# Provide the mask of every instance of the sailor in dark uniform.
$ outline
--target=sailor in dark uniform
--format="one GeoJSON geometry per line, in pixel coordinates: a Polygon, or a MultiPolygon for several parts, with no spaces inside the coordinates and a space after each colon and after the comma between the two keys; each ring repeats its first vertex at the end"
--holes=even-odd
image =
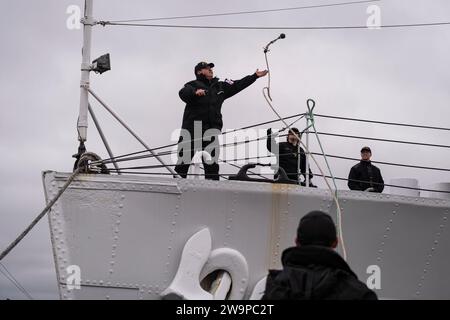
{"type": "Polygon", "coordinates": [[[381,193],[384,188],[384,181],[380,171],[377,167],[372,164],[370,160],[372,155],[371,150],[369,147],[366,146],[361,149],[361,161],[357,164],[351,168],[348,178],[348,187],[352,190],[357,190],[371,192],[376,192],[381,193]]]}
{"type": "MultiPolygon", "coordinates": [[[[267,131],[267,148],[269,152],[274,153],[277,157],[279,167],[281,167],[286,172],[289,179],[294,180],[300,183],[299,179],[300,175],[303,175],[306,182],[306,156],[304,150],[299,145],[299,141],[296,136],[296,135],[301,138],[301,134],[297,128],[292,128],[290,129],[285,142],[276,143],[275,138],[275,134],[273,134],[270,127],[267,131]],[[298,171],[300,165],[300,174],[298,171]]],[[[311,180],[313,176],[311,169],[309,167],[309,179],[311,180]]],[[[310,183],[310,187],[315,187],[311,182],[310,183]]],[[[301,181],[302,186],[306,184],[301,181]]],[[[275,179],[278,175],[278,171],[275,176],[275,179]]]]}
{"type": "Polygon", "coordinates": [[[190,163],[196,151],[205,150],[209,152],[212,158],[211,161],[203,161],[204,165],[206,179],[219,180],[219,166],[218,162],[219,152],[218,136],[223,126],[221,108],[224,101],[238,93],[252,84],[260,77],[264,76],[269,72],[266,70],[262,71],[256,70],[256,72],[241,79],[235,81],[229,80],[221,81],[217,78],[213,76],[214,63],[200,62],[194,68],[196,79],[185,84],[183,88],[179,91],[179,96],[186,104],[183,117],[182,128],[178,147],[178,160],[175,170],[181,177],[186,178],[190,163]]]}

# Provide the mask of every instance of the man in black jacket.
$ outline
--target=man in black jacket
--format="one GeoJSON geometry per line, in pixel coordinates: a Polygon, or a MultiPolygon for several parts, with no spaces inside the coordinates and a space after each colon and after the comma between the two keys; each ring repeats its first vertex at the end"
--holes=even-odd
{"type": "Polygon", "coordinates": [[[381,193],[384,188],[384,181],[380,171],[377,167],[372,164],[370,160],[372,155],[371,150],[369,147],[366,146],[361,149],[361,161],[357,164],[351,168],[348,178],[348,187],[352,190],[357,190],[371,192],[376,192],[381,193]]]}
{"type": "MultiPolygon", "coordinates": [[[[300,142],[295,135],[301,138],[301,134],[297,128],[291,128],[286,138],[286,142],[276,143],[275,138],[275,134],[273,134],[270,127],[267,131],[267,140],[266,144],[268,151],[273,153],[277,156],[278,166],[282,168],[286,172],[289,179],[294,180],[300,183],[300,175],[303,175],[306,182],[306,156],[304,150],[299,146],[300,142]],[[300,174],[298,172],[299,166],[300,164],[300,174]]],[[[311,169],[309,167],[309,179],[311,180],[313,176],[311,169]]],[[[274,177],[277,178],[279,172],[277,172],[274,177]]],[[[314,185],[310,182],[310,186],[314,187],[314,185]]],[[[304,181],[301,185],[306,185],[304,181]]]]}
{"type": "Polygon", "coordinates": [[[258,70],[253,74],[236,81],[229,80],[221,81],[217,78],[213,76],[214,63],[200,62],[195,66],[194,71],[196,79],[185,84],[179,93],[180,97],[186,104],[183,117],[182,130],[179,141],[178,160],[175,170],[181,177],[186,178],[190,163],[196,151],[207,149],[212,157],[211,161],[204,161],[205,177],[208,179],[219,180],[219,167],[218,163],[219,151],[218,137],[223,126],[221,110],[223,102],[254,83],[258,78],[266,75],[268,70],[260,71],[258,70]]]}
{"type": "Polygon", "coordinates": [[[286,249],[282,254],[283,271],[270,270],[267,279],[265,292],[262,298],[264,300],[377,300],[377,295],[362,282],[357,277],[340,255],[333,250],[338,243],[335,225],[331,217],[326,213],[319,211],[313,211],[302,217],[297,231],[296,246],[286,249]]]}

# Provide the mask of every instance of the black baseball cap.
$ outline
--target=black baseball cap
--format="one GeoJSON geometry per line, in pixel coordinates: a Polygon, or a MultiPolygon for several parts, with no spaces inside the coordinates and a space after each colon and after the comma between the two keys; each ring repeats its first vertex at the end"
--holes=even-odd
{"type": "Polygon", "coordinates": [[[360,152],[363,153],[361,152],[367,151],[371,153],[371,151],[370,147],[366,146],[364,146],[361,150],[360,152]]]}
{"type": "Polygon", "coordinates": [[[324,212],[320,211],[311,211],[303,217],[300,221],[297,231],[297,240],[301,246],[310,245],[314,245],[330,247],[336,241],[337,237],[337,233],[335,224],[332,219],[331,216],[324,212]]]}
{"type": "Polygon", "coordinates": [[[300,132],[298,128],[293,127],[292,126],[289,130],[288,134],[294,134],[294,133],[298,136],[300,136],[300,132]]]}
{"type": "Polygon", "coordinates": [[[196,76],[198,71],[208,67],[212,68],[214,67],[214,63],[200,62],[195,66],[194,70],[194,74],[195,72],[196,76]]]}

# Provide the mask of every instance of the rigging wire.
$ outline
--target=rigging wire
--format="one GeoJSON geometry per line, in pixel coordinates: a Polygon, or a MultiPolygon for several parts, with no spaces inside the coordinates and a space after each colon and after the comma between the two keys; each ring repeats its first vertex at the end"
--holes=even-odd
{"type": "MultiPolygon", "coordinates": [[[[424,191],[437,193],[450,194],[450,191],[443,190],[439,190],[420,188],[411,187],[396,185],[388,184],[384,183],[383,185],[385,186],[411,190],[424,191]]],[[[335,179],[345,181],[361,182],[363,183],[368,181],[364,181],[355,179],[351,179],[339,177],[335,177],[335,179]]],[[[378,185],[382,185],[381,183],[371,182],[374,184],[378,185]]],[[[331,178],[331,176],[324,176],[327,178],[331,178]]],[[[318,175],[316,176],[321,176],[319,175],[318,175]]]]}
{"type": "MultiPolygon", "coordinates": [[[[345,137],[359,139],[371,140],[387,142],[409,144],[425,146],[439,147],[446,148],[450,148],[450,146],[444,145],[430,144],[386,139],[355,136],[349,135],[334,134],[330,133],[321,132],[317,132],[317,134],[322,135],[327,135],[341,137],[345,137]]],[[[91,162],[94,164],[101,163],[106,164],[111,163],[114,161],[118,162],[129,161],[144,159],[149,158],[153,158],[153,155],[144,155],[132,157],[126,157],[131,154],[127,154],[112,159],[108,159],[100,160],[96,162],[91,162]]],[[[417,166],[413,165],[399,164],[388,162],[372,161],[376,163],[391,165],[395,165],[414,168],[435,170],[442,171],[447,171],[448,169],[428,167],[426,166],[417,166]]],[[[264,136],[248,140],[222,144],[221,147],[224,148],[245,144],[262,140],[267,138],[267,135],[264,136]]],[[[160,156],[166,156],[174,154],[178,152],[178,150],[173,150],[171,151],[167,151],[161,152],[156,155],[160,156]]],[[[333,155],[329,155],[332,157],[337,158],[349,159],[359,161],[360,159],[353,158],[333,155]]],[[[145,150],[141,152],[141,151],[133,153],[131,155],[145,152],[145,150]]],[[[288,136],[285,134],[278,136],[281,137],[288,136]]],[[[323,155],[318,153],[313,153],[311,154],[323,155]]],[[[191,149],[187,149],[186,151],[191,151],[191,149]]],[[[160,148],[156,148],[152,150],[159,149],[160,148]]]]}
{"type": "MultiPolygon", "coordinates": [[[[224,135],[232,133],[251,128],[272,123],[278,122],[282,121],[279,119],[272,120],[266,121],[249,126],[245,126],[240,128],[222,132],[222,135],[224,135]]],[[[110,161],[126,157],[149,152],[145,149],[140,151],[130,153],[122,155],[116,156],[113,158],[107,158],[100,161],[106,164],[109,160],[110,161]]],[[[301,113],[290,116],[284,118],[285,120],[294,118],[299,117],[298,119],[294,121],[291,125],[294,124],[305,116],[305,113],[301,113]]],[[[179,142],[173,143],[154,148],[151,150],[155,151],[172,147],[177,146],[179,142]]],[[[186,141],[186,143],[191,142],[191,143],[196,141],[203,140],[203,138],[196,138],[198,139],[193,139],[186,141]]],[[[158,153],[158,155],[166,155],[162,153],[158,153]]],[[[282,131],[286,128],[283,128],[279,131],[282,131]]],[[[171,154],[175,153],[175,151],[169,153],[171,154]]],[[[95,164],[96,162],[94,161],[91,163],[95,164]]],[[[190,149],[185,151],[191,151],[190,149]]],[[[141,158],[146,158],[145,156],[141,158]]],[[[96,163],[101,163],[99,161],[96,163]]]]}
{"type": "MultiPolygon", "coordinates": [[[[439,190],[423,188],[410,187],[398,185],[389,184],[383,183],[384,186],[406,189],[421,191],[433,192],[435,193],[450,194],[450,191],[443,190],[439,190]]],[[[146,172],[124,171],[123,174],[142,175],[148,175],[173,176],[169,173],[163,172],[146,172]]],[[[364,181],[355,179],[351,179],[340,177],[335,177],[336,180],[348,181],[359,182],[368,182],[364,181]]],[[[232,176],[236,176],[236,173],[221,173],[215,175],[232,176]]],[[[201,177],[205,174],[198,174],[188,173],[187,176],[197,176],[201,177]]],[[[314,176],[322,177],[327,178],[332,178],[332,176],[328,175],[323,176],[319,174],[314,174],[314,176]]],[[[247,176],[261,176],[260,174],[256,173],[248,173],[247,176]]],[[[373,184],[381,185],[381,183],[377,183],[373,182],[373,184]]],[[[114,171],[116,169],[110,169],[114,171]]],[[[343,191],[348,191],[346,190],[340,190],[343,191]]],[[[292,174],[296,174],[295,172],[292,174]]],[[[210,174],[213,175],[215,174],[210,174]]]]}
{"type": "MultiPolygon", "coordinates": [[[[397,166],[416,169],[450,172],[450,168],[443,168],[423,166],[411,165],[407,164],[395,163],[379,161],[370,161],[375,164],[380,164],[392,166],[397,166]]],[[[232,159],[219,159],[220,161],[227,162],[238,162],[243,161],[263,159],[268,158],[273,158],[277,156],[271,155],[258,155],[258,156],[238,158],[232,159]]],[[[137,168],[144,169],[158,169],[164,167],[161,165],[148,165],[144,166],[125,167],[124,169],[133,169],[137,168]]],[[[362,159],[341,156],[329,154],[325,154],[327,157],[345,160],[354,161],[359,161],[362,159]]],[[[311,154],[321,156],[324,154],[311,151],[311,154]]],[[[290,153],[282,153],[278,155],[286,155],[290,153]]],[[[171,164],[167,166],[176,166],[175,164],[171,164]]],[[[107,170],[113,170],[112,168],[107,170]]]]}
{"type": "Polygon", "coordinates": [[[433,126],[429,126],[413,124],[394,122],[378,121],[358,118],[344,117],[328,115],[320,114],[315,114],[315,117],[319,117],[326,118],[341,120],[352,121],[370,123],[387,125],[396,126],[400,126],[418,128],[426,129],[439,130],[450,131],[450,128],[441,127],[433,126]]]}
{"type": "Polygon", "coordinates": [[[20,283],[11,273],[7,268],[2,262],[0,262],[0,266],[3,267],[4,270],[3,271],[1,267],[0,270],[0,271],[13,285],[30,300],[34,300],[32,296],[29,293],[20,283]]]}
{"type": "MultiPolygon", "coordinates": [[[[443,171],[450,172],[450,168],[442,168],[425,166],[421,166],[406,164],[388,162],[378,161],[370,161],[373,163],[386,165],[393,166],[405,167],[409,168],[418,169],[428,170],[437,171],[443,171]]],[[[340,156],[328,154],[326,154],[327,157],[345,160],[360,161],[361,159],[349,157],[340,156]]],[[[311,153],[317,155],[323,155],[320,153],[313,153],[315,152],[311,153]]]]}
{"type": "MultiPolygon", "coordinates": [[[[420,169],[438,171],[443,171],[450,172],[450,168],[440,168],[434,167],[420,166],[405,164],[387,162],[379,161],[371,161],[372,163],[388,165],[393,166],[408,167],[406,168],[420,169]]],[[[259,155],[257,156],[251,157],[239,158],[228,160],[226,161],[234,161],[236,162],[241,161],[245,161],[259,159],[269,158],[276,157],[273,155],[259,155]]],[[[348,157],[338,156],[337,155],[325,154],[327,157],[354,161],[361,161],[361,159],[348,157]]],[[[323,153],[311,152],[311,154],[321,156],[323,155],[323,153]]],[[[283,153],[279,155],[286,155],[289,153],[283,153]]]]}
{"type": "Polygon", "coordinates": [[[131,22],[154,21],[169,20],[184,19],[199,18],[210,17],[227,16],[240,15],[257,14],[273,12],[292,11],[297,10],[330,7],[343,6],[359,4],[377,2],[382,0],[366,0],[364,1],[356,1],[344,2],[328,4],[314,5],[295,7],[282,8],[261,10],[243,11],[234,12],[216,13],[193,15],[177,16],[167,17],[149,18],[139,19],[117,20],[112,20],[108,22],[131,22]]]}
{"type": "MultiPolygon", "coordinates": [[[[436,171],[442,171],[449,172],[450,170],[449,168],[445,168],[426,166],[421,166],[409,164],[391,162],[381,161],[371,161],[374,163],[392,166],[396,166],[416,169],[420,169],[436,171]]],[[[242,141],[226,144],[221,145],[221,147],[227,147],[259,141],[268,137],[264,136],[250,140],[242,141]]],[[[148,158],[152,158],[154,156],[149,154],[135,157],[122,158],[115,161],[120,162],[139,160],[148,158]]],[[[360,161],[360,159],[356,158],[343,156],[341,155],[325,154],[327,157],[345,160],[360,161]]],[[[275,157],[272,155],[257,155],[259,156],[226,160],[229,161],[240,161],[271,157],[275,157]]],[[[174,151],[169,151],[158,153],[158,156],[168,156],[174,154],[178,152],[177,150],[172,150],[174,151]]],[[[321,156],[324,154],[311,151],[311,154],[321,156]]],[[[113,162],[111,160],[105,160],[101,163],[106,164],[113,162]]],[[[151,168],[160,168],[160,166],[156,165],[151,168]]],[[[278,136],[281,137],[287,136],[286,134],[278,136]]]]}
{"type": "Polygon", "coordinates": [[[377,141],[395,143],[404,144],[415,145],[431,147],[446,148],[450,148],[450,145],[432,144],[419,142],[405,141],[401,140],[397,140],[378,138],[368,137],[349,135],[331,133],[323,132],[317,132],[317,134],[322,135],[332,136],[339,137],[357,139],[359,139],[377,141]]]}
{"type": "Polygon", "coordinates": [[[68,178],[67,180],[52,200],[50,200],[46,206],[41,212],[30,224],[7,248],[1,252],[0,257],[0,261],[23,239],[40,220],[55,203],[64,192],[70,184],[81,171],[81,170],[85,168],[77,168],[68,178]]]}
{"type": "MultiPolygon", "coordinates": [[[[418,128],[436,130],[450,131],[450,128],[439,127],[435,126],[428,126],[404,123],[396,122],[376,121],[364,119],[344,117],[332,116],[331,115],[315,114],[316,117],[330,118],[333,119],[380,124],[394,126],[400,126],[418,128]]],[[[240,128],[222,132],[223,135],[259,126],[282,121],[279,119],[273,119],[275,120],[266,121],[247,126],[240,128]]],[[[145,149],[140,151],[120,155],[113,158],[107,158],[102,160],[105,164],[112,160],[123,158],[149,152],[145,149]]],[[[370,140],[373,138],[367,137],[361,137],[353,135],[342,135],[325,132],[317,132],[320,134],[341,137],[358,138],[370,140]]],[[[444,145],[433,144],[414,142],[410,142],[413,144],[418,145],[440,147],[447,148],[450,146],[444,145]]],[[[177,146],[179,143],[173,143],[157,147],[151,150],[159,150],[177,146]]],[[[410,143],[409,141],[391,140],[387,139],[375,138],[379,141],[391,142],[406,143],[410,143]]],[[[297,121],[304,117],[306,113],[302,113],[282,118],[284,119],[291,119],[295,117],[300,117],[297,121]]],[[[135,158],[128,160],[147,158],[147,156],[135,158]]],[[[263,138],[257,138],[259,139],[248,141],[250,142],[260,140],[263,138]]],[[[162,153],[158,153],[158,155],[165,155],[162,153]]],[[[175,151],[168,153],[170,154],[175,153],[175,151]]],[[[232,145],[233,144],[228,144],[225,146],[232,145]]],[[[194,138],[191,142],[196,140],[194,138]]],[[[284,130],[284,127],[280,132],[284,130]]],[[[280,135],[281,137],[286,135],[280,135]]],[[[240,144],[241,142],[236,143],[240,144]]]]}
{"type": "MultiPolygon", "coordinates": [[[[197,29],[211,29],[234,30],[347,30],[373,29],[370,27],[361,25],[349,26],[275,26],[271,27],[267,26],[224,26],[202,25],[184,25],[162,24],[151,24],[129,23],[120,23],[105,21],[99,21],[96,23],[105,26],[118,26],[141,27],[168,28],[197,29]]],[[[446,21],[442,22],[421,23],[401,24],[382,25],[376,28],[378,29],[408,28],[424,27],[443,26],[450,25],[450,21],[446,21]]]]}

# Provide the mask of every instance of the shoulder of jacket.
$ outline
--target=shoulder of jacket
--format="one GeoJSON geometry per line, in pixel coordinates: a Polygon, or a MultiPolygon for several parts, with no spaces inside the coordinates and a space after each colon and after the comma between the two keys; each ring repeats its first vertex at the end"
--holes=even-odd
{"type": "Polygon", "coordinates": [[[234,80],[232,80],[227,78],[222,81],[220,82],[228,84],[229,85],[233,85],[234,84],[234,80]]]}
{"type": "Polygon", "coordinates": [[[189,85],[192,86],[198,83],[200,81],[196,80],[192,80],[190,81],[186,83],[185,82],[185,86],[189,85]]]}
{"type": "Polygon", "coordinates": [[[283,283],[288,282],[289,278],[289,277],[285,269],[281,270],[269,270],[267,277],[266,284],[269,285],[269,286],[274,284],[275,283],[283,283]]]}
{"type": "Polygon", "coordinates": [[[380,171],[380,169],[376,166],[372,164],[371,164],[374,169],[378,171],[380,171]]]}
{"type": "Polygon", "coordinates": [[[361,299],[372,296],[372,294],[376,300],[376,296],[377,297],[374,291],[368,288],[367,285],[358,279],[350,275],[348,275],[346,282],[348,291],[349,289],[355,296],[360,296],[357,298],[361,299]]]}
{"type": "Polygon", "coordinates": [[[273,278],[280,274],[283,270],[273,269],[269,269],[268,274],[268,276],[273,278]]]}
{"type": "Polygon", "coordinates": [[[355,169],[354,170],[358,169],[361,165],[361,163],[356,163],[358,164],[353,165],[351,169],[355,169]]]}

